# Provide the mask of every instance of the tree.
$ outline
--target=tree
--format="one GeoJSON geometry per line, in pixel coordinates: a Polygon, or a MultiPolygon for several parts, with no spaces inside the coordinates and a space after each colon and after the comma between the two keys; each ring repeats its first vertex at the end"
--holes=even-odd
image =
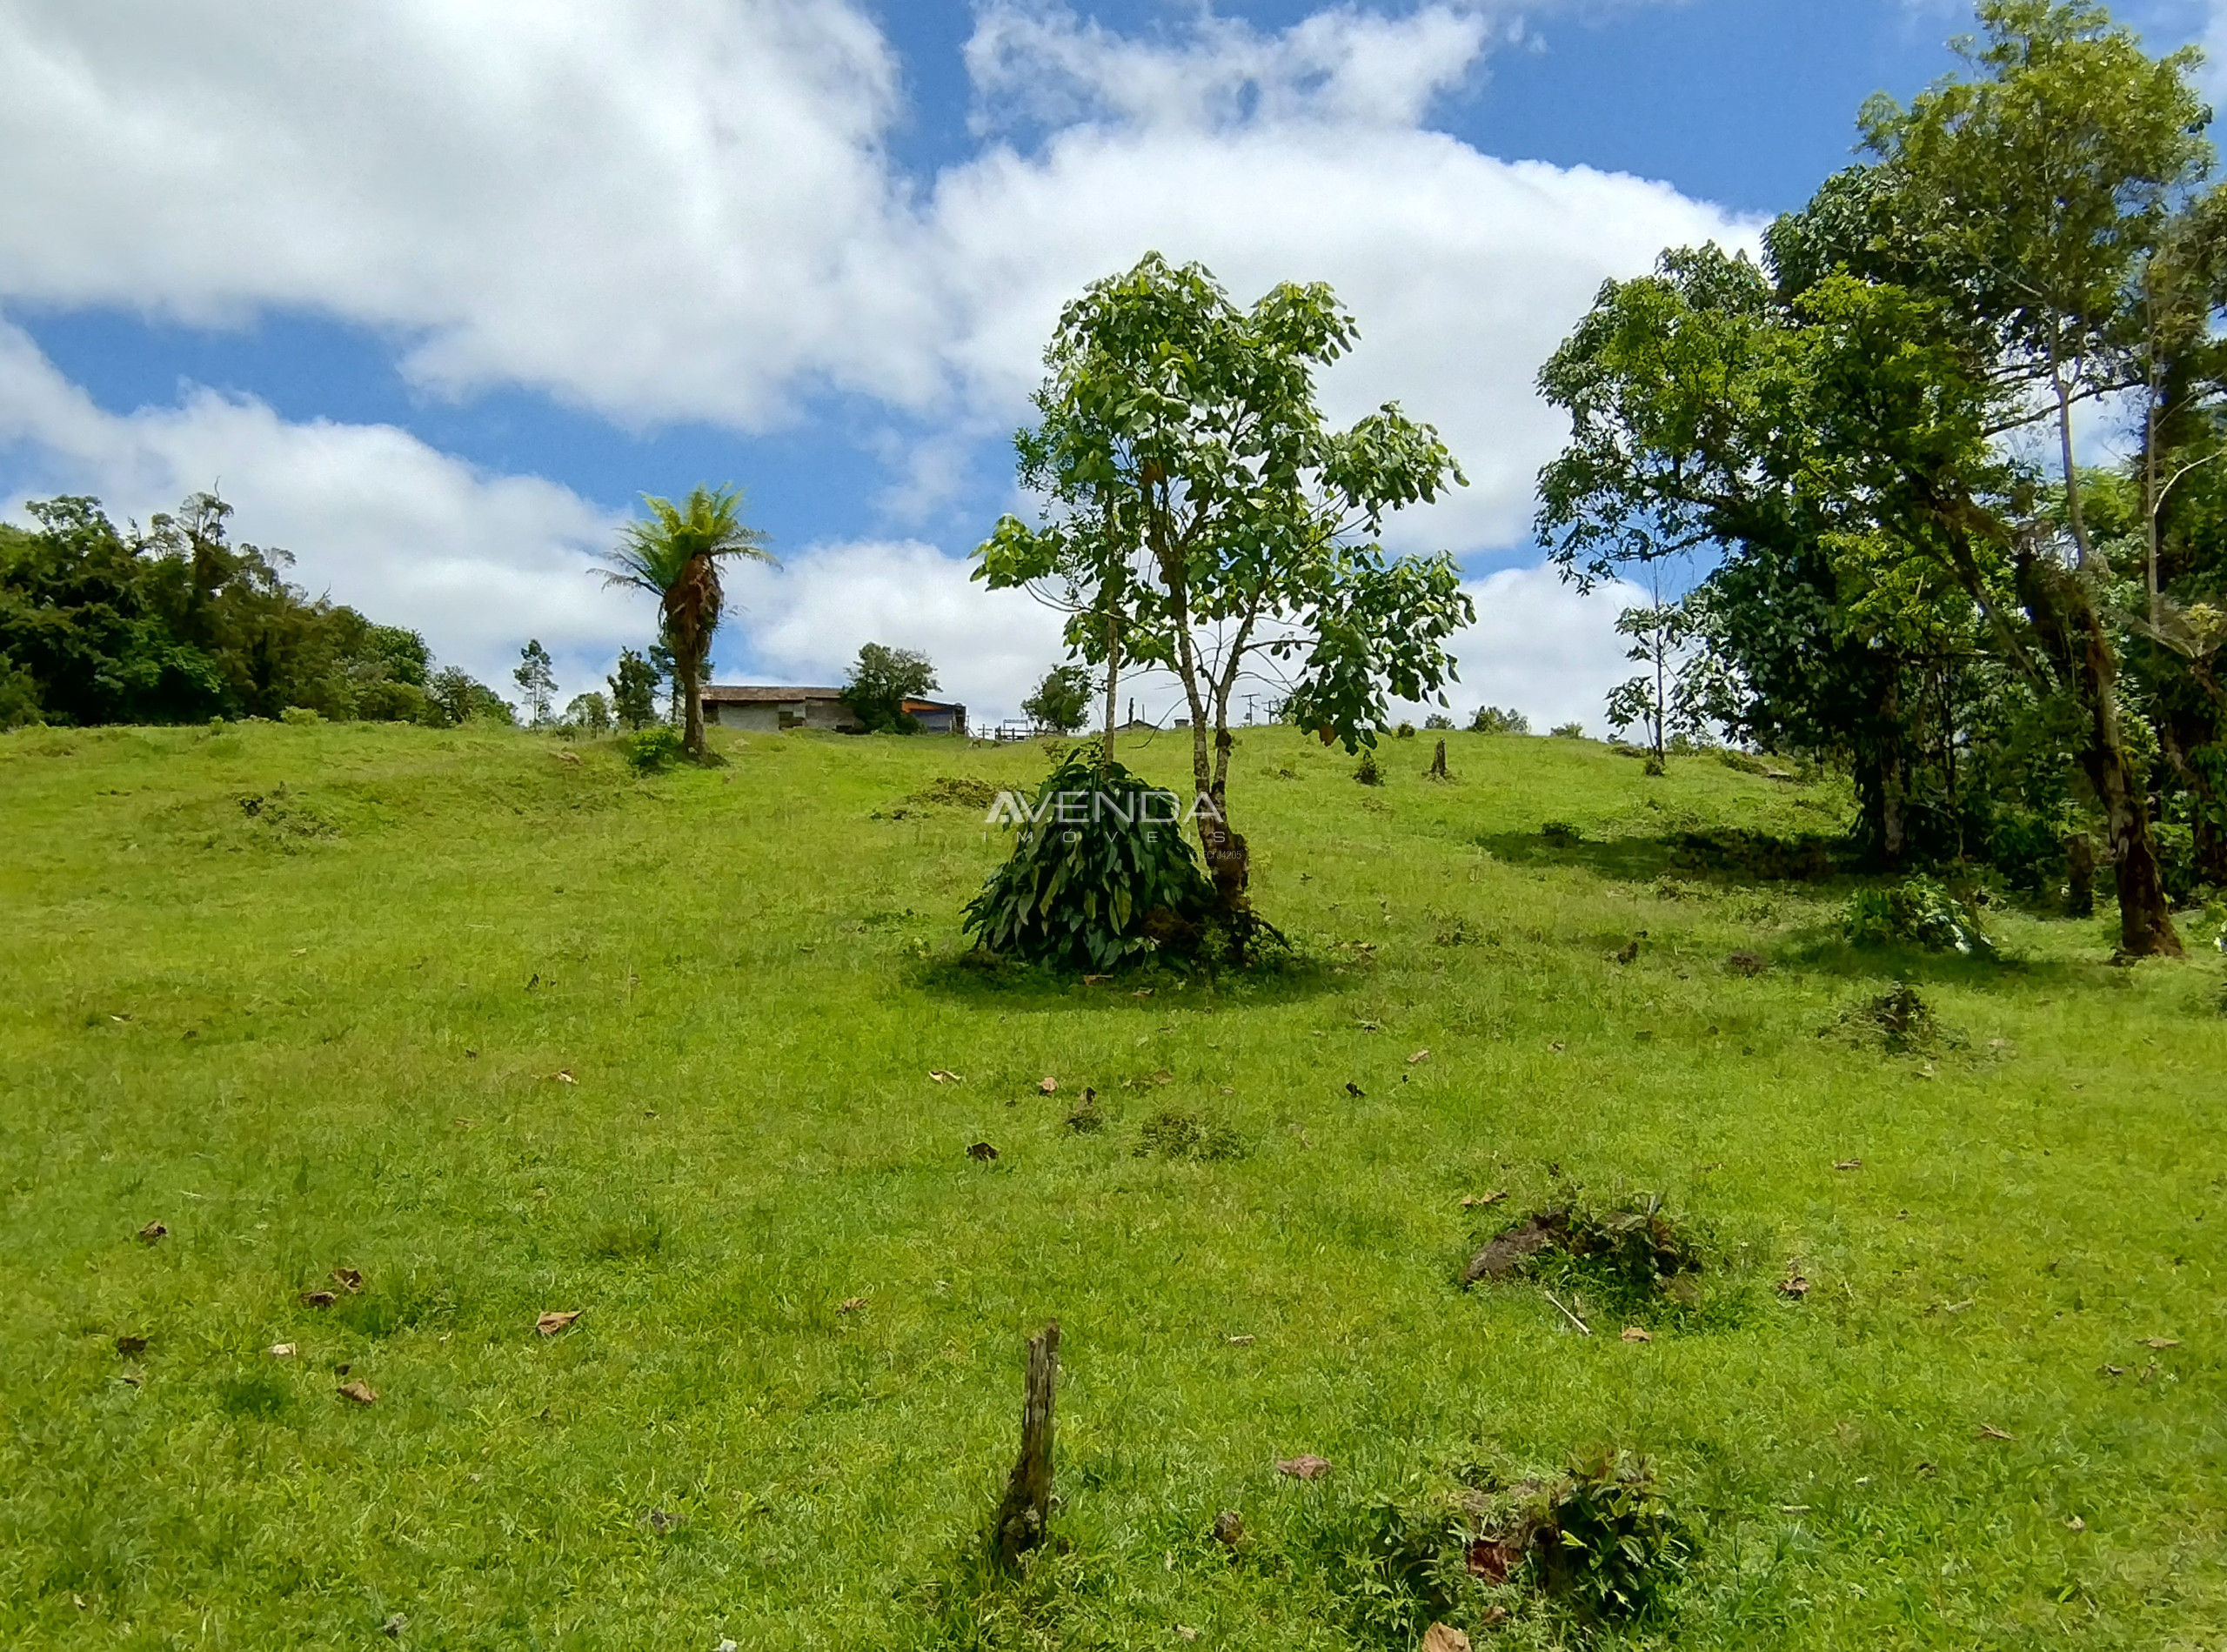
{"type": "Polygon", "coordinates": [[[601,692],[589,692],[574,696],[567,704],[562,719],[563,726],[597,736],[609,732],[614,724],[610,703],[601,692]]]}
{"type": "Polygon", "coordinates": [[[1285,694],[1292,716],[1359,749],[1388,720],[1388,697],[1435,699],[1454,674],[1442,644],[1475,615],[1451,557],[1388,558],[1374,541],[1388,512],[1431,499],[1463,478],[1436,432],[1388,404],[1344,431],[1325,427],[1314,376],[1351,346],[1354,325],[1326,285],[1282,284],[1241,311],[1202,265],[1172,266],[1154,252],[1126,273],[1095,283],[1064,311],[1046,358],[1050,374],[1034,398],[1040,423],[1016,437],[1021,479],[1048,507],[1038,526],[1006,516],[979,551],[976,575],[994,588],[1028,586],[1069,612],[1067,644],[1079,658],[1106,669],[1108,759],[1119,665],[1170,671],[1184,690],[1193,737],[1194,819],[1224,911],[1243,911],[1249,873],[1246,842],[1228,824],[1229,702],[1239,681],[1266,673],[1285,694]]]}
{"type": "Polygon", "coordinates": [[[551,656],[538,639],[530,639],[521,652],[521,664],[512,672],[513,679],[521,692],[532,727],[544,727],[550,722],[552,707],[558,687],[551,656]]]}
{"type": "Polygon", "coordinates": [[[495,692],[459,668],[451,666],[436,672],[428,685],[427,698],[438,719],[448,726],[459,726],[477,719],[508,726],[515,723],[515,710],[495,692]]]}
{"type": "Polygon", "coordinates": [[[656,698],[659,678],[655,667],[643,655],[632,649],[622,649],[615,672],[607,679],[611,692],[611,706],[618,726],[630,732],[641,730],[657,721],[656,698]]]}
{"type": "Polygon", "coordinates": [[[1699,732],[1698,721],[1675,692],[1693,627],[1682,604],[1662,602],[1658,587],[1654,602],[1645,606],[1628,606],[1621,612],[1615,625],[1618,634],[1632,639],[1626,659],[1648,667],[1644,672],[1616,686],[1608,696],[1606,709],[1608,724],[1620,733],[1636,724],[1645,730],[1657,772],[1665,760],[1671,725],[1675,724],[1682,735],[1699,732]]]}
{"type": "Polygon", "coordinates": [[[1039,729],[1069,735],[1082,726],[1089,719],[1092,683],[1087,670],[1078,665],[1065,665],[1051,669],[1031,696],[1022,701],[1021,709],[1039,729]]]}
{"type": "Polygon", "coordinates": [[[1496,734],[1529,735],[1531,728],[1528,717],[1519,710],[1481,706],[1474,715],[1469,728],[1474,732],[1496,734]]]}
{"type": "Polygon", "coordinates": [[[684,750],[699,760],[705,752],[700,690],[712,637],[726,606],[719,563],[734,557],[771,564],[764,533],[740,522],[741,495],[732,488],[712,490],[699,485],[679,507],[667,499],[645,495],[651,518],[628,525],[618,547],[605,556],[612,566],[601,575],[607,585],[637,589],[655,596],[659,602],[661,642],[672,652],[674,679],[680,689],[684,709],[684,750]]]}
{"type": "Polygon", "coordinates": [[[848,672],[841,699],[868,732],[918,732],[920,723],[905,711],[905,702],[935,693],[939,686],[934,667],[925,654],[869,642],[861,646],[857,659],[848,672]]]}
{"type": "Polygon", "coordinates": [[[1920,447],[1910,431],[1882,431],[1860,386],[1840,385],[1891,458],[1888,479],[1929,532],[1909,550],[1955,574],[1997,631],[2006,652],[2041,692],[2067,696],[2086,721],[2078,762],[2103,810],[2111,846],[2124,952],[2135,956],[2182,953],[2159,864],[2143,778],[2128,745],[2118,689],[2122,666],[2105,608],[2114,569],[2090,528],[2074,448],[2077,405],[2159,382],[2152,280],[2214,159],[2202,132],[2210,113],[2190,80],[2202,57],[2191,49],[2157,60],[2090,0],[1983,0],[1983,37],[1962,47],[1970,76],[1937,84],[1906,107],[1876,97],[1863,115],[1866,146],[1877,158],[1895,230],[1876,244],[1926,306],[1844,291],[1834,308],[1857,371],[1880,367],[1882,345],[1934,364],[1968,419],[1994,435],[2047,420],[2057,442],[2056,509],[2033,509],[2013,483],[1990,491],[1957,472],[1972,456],[1967,431],[1945,424],[1938,398],[1920,410],[1929,443],[1920,447]]]}

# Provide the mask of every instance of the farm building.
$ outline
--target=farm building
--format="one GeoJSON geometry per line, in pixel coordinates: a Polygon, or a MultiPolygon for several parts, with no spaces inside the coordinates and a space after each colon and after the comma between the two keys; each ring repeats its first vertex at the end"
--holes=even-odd
{"type": "MultiPolygon", "coordinates": [[[[705,722],[722,727],[765,732],[804,728],[847,732],[861,732],[858,720],[842,699],[842,689],[833,687],[784,686],[712,686],[700,691],[705,722]]],[[[965,706],[924,699],[906,699],[903,709],[919,720],[924,732],[965,735],[966,727],[965,706]]]]}

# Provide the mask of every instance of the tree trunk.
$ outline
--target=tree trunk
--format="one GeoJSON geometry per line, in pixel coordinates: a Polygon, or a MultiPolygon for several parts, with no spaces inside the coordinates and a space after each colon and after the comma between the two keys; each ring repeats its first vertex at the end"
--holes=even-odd
{"type": "Polygon", "coordinates": [[[2156,852],[2145,794],[2124,749],[2115,689],[2115,665],[2103,622],[2083,589],[2076,615],[2082,653],[2079,678],[2091,721],[2082,766],[2105,813],[2121,920],[2121,949],[2130,957],[2184,956],[2156,852]]]}
{"type": "Polygon", "coordinates": [[[700,697],[699,666],[692,660],[680,665],[685,707],[684,749],[691,756],[700,758],[704,752],[704,729],[700,697]]]}
{"type": "Polygon", "coordinates": [[[2072,834],[2066,842],[2067,866],[2066,912],[2069,916],[2079,919],[2091,918],[2094,912],[2094,880],[2096,860],[2094,843],[2084,830],[2072,834]]]}
{"type": "Polygon", "coordinates": [[[1015,1566],[1022,1555],[1042,1542],[1050,1515],[1053,1467],[1053,1422],[1060,1328],[1055,1320],[1028,1342],[1020,1448],[993,1524],[993,1537],[999,1562],[1008,1569],[1015,1566]]]}

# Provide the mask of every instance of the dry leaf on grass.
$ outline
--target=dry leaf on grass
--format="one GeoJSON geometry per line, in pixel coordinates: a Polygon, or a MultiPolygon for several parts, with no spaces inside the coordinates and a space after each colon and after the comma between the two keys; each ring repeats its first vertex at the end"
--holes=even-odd
{"type": "Polygon", "coordinates": [[[1863,1160],[1859,1158],[1835,1162],[1833,1167],[1836,1171],[1843,1172],[1859,1171],[1863,1167],[1863,1160]]]}
{"type": "Polygon", "coordinates": [[[1250,1347],[1255,1342],[1256,1337],[1253,1333],[1227,1335],[1225,1340],[1229,1346],[1237,1347],[1250,1347]]]}
{"type": "Polygon", "coordinates": [[[342,1385],[336,1389],[337,1395],[357,1404],[366,1406],[377,1403],[379,1396],[366,1381],[359,1379],[342,1385]]]}
{"type": "Polygon", "coordinates": [[[272,1345],[266,1351],[269,1357],[283,1359],[294,1357],[298,1351],[297,1344],[290,1342],[284,1342],[272,1345]]]}
{"type": "Polygon", "coordinates": [[[581,1316],[582,1310],[545,1312],[539,1315],[536,1322],[536,1330],[544,1337],[552,1336],[570,1327],[581,1316]]]}
{"type": "Polygon", "coordinates": [[[318,1308],[330,1308],[337,1300],[336,1293],[330,1290],[318,1289],[301,1292],[298,1295],[298,1300],[302,1305],[318,1308]]]}
{"type": "Polygon", "coordinates": [[[1651,1342],[1654,1339],[1652,1334],[1639,1327],[1627,1327],[1621,1333],[1621,1341],[1635,1343],[1651,1342]]]}
{"type": "Polygon", "coordinates": [[[1421,1642],[1421,1652],[1472,1652],[1472,1643],[1466,1633],[1442,1623],[1434,1622],[1428,1629],[1421,1642]]]}
{"type": "Polygon", "coordinates": [[[361,1294],[364,1287],[363,1275],[359,1270],[344,1267],[332,1269],[331,1278],[351,1294],[361,1294]]]}
{"type": "Polygon", "coordinates": [[[2064,1523],[2067,1529],[2076,1534],[2084,1532],[2086,1528],[2084,1520],[2077,1515],[2067,1520],[2064,1523]]]}
{"type": "Polygon", "coordinates": [[[1103,984],[1111,980],[1112,976],[1106,974],[1098,974],[1086,973],[1082,978],[1082,983],[1087,987],[1093,987],[1103,984]]]}
{"type": "Polygon", "coordinates": [[[556,1080],[567,1085],[577,1085],[578,1081],[568,1069],[560,1069],[552,1076],[556,1080]]]}
{"type": "Polygon", "coordinates": [[[1431,1053],[1428,1048],[1415,1052],[1407,1059],[1408,1065],[1413,1066],[1426,1062],[1431,1059],[1431,1053]]]}
{"type": "Polygon", "coordinates": [[[1997,1441],[2012,1441],[2015,1436],[1990,1424],[1981,1424],[1975,1437],[1997,1441]]]}
{"type": "Polygon", "coordinates": [[[148,1222],[136,1235],[144,1242],[151,1246],[167,1236],[170,1231],[165,1225],[158,1221],[148,1222]]]}
{"type": "Polygon", "coordinates": [[[2161,1351],[2182,1346],[2178,1338],[2154,1337],[2142,1340],[2142,1345],[2154,1351],[2161,1351]]]}
{"type": "Polygon", "coordinates": [[[1136,990],[1132,995],[1138,998],[1149,998],[1154,995],[1154,989],[1147,987],[1136,990]]]}
{"type": "Polygon", "coordinates": [[[1055,1094],[1059,1088],[1056,1078],[1047,1075],[1040,1080],[1037,1087],[1041,1094],[1047,1095],[1055,1094]]]}
{"type": "Polygon", "coordinates": [[[1566,1044],[1561,1041],[1555,1041],[1549,1044],[1550,1052],[1558,1054],[1564,1053],[1566,1049],[1566,1044]]]}
{"type": "Polygon", "coordinates": [[[1466,1210],[1491,1206],[1506,1199],[1508,1195],[1504,1190],[1495,1190],[1481,1195],[1465,1195],[1461,1201],[1461,1207],[1466,1210]]]}
{"type": "Polygon", "coordinates": [[[991,1144],[986,1141],[978,1141],[967,1147],[966,1153],[970,1159],[983,1162],[993,1161],[1000,1157],[999,1151],[991,1144]]]}
{"type": "Polygon", "coordinates": [[[933,1069],[928,1074],[932,1080],[940,1084],[961,1081],[960,1076],[955,1073],[946,1069],[933,1069]]]}
{"type": "Polygon", "coordinates": [[[846,1314],[863,1311],[867,1306],[866,1299],[860,1297],[853,1297],[844,1301],[839,1305],[838,1313],[846,1314]]]}
{"type": "Polygon", "coordinates": [[[1811,1288],[1810,1283],[1805,1277],[1796,1274],[1781,1281],[1777,1287],[1780,1294],[1791,1299],[1798,1300],[1805,1296],[1811,1288]]]}
{"type": "Polygon", "coordinates": [[[1327,1460],[1314,1455],[1301,1455],[1292,1459],[1278,1461],[1275,1466],[1278,1473],[1283,1475],[1311,1481],[1328,1473],[1332,1466],[1327,1460]]]}

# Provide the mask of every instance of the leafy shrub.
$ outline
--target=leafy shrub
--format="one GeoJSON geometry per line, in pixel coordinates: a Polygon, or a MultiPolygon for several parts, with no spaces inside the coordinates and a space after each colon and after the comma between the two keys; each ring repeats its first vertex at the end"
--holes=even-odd
{"type": "Polygon", "coordinates": [[[1551,820],[1542,824],[1539,834],[1551,846],[1557,849],[1567,849],[1577,846],[1582,840],[1582,832],[1576,826],[1565,821],[1551,820]]]}
{"type": "MultiPolygon", "coordinates": [[[[1923,1052],[1944,1043],[1955,1047],[1962,1044],[1962,1037],[1944,1027],[1916,989],[1903,982],[1888,993],[1871,999],[1842,1013],[1837,1029],[1853,1043],[1880,1047],[1896,1054],[1923,1052]]],[[[1836,1029],[1829,1026],[1822,1031],[1828,1034],[1836,1029]]]]}
{"type": "Polygon", "coordinates": [[[680,731],[669,726],[659,725],[639,730],[625,738],[621,744],[630,764],[639,773],[649,774],[669,769],[680,759],[684,749],[684,738],[680,731]]]}
{"type": "Polygon", "coordinates": [[[1374,748],[1364,747],[1353,778],[1359,783],[1368,786],[1378,786],[1383,785],[1383,775],[1374,748]]]}
{"type": "Polygon", "coordinates": [[[1402,739],[1410,739],[1416,737],[1416,730],[1413,722],[1402,721],[1395,729],[1395,738],[1402,739]]]}
{"type": "Polygon", "coordinates": [[[1018,827],[1013,853],[964,909],[964,926],[985,951],[1067,968],[1101,970],[1195,940],[1214,897],[1198,856],[1174,819],[1179,812],[1174,794],[1150,786],[1115,762],[1100,775],[1095,746],[1086,745],[1064,756],[1047,775],[1028,806],[1029,820],[1018,827]]]}
{"type": "Polygon", "coordinates": [[[1557,726],[1550,730],[1550,738],[1581,739],[1587,738],[1582,723],[1570,722],[1557,726]]]}
{"type": "Polygon", "coordinates": [[[1938,882],[1920,874],[1892,888],[1869,888],[1858,891],[1850,901],[1843,924],[1848,940],[1861,946],[1911,943],[1935,951],[1952,950],[1965,956],[1993,956],[1996,946],[1983,930],[1976,911],[1956,899],[1938,882]]]}
{"type": "Polygon", "coordinates": [[[304,727],[316,726],[325,720],[315,709],[301,706],[288,706],[282,711],[279,720],[290,726],[304,727]]]}
{"type": "Polygon", "coordinates": [[[2190,900],[2200,891],[2204,881],[2192,826],[2184,822],[2160,821],[2153,824],[2152,832],[2162,880],[2170,900],[2177,904],[2190,900]]]}
{"type": "Polygon", "coordinates": [[[1542,1583],[1550,1594],[1566,1597],[1585,1617],[1625,1622],[1650,1615],[1660,1607],[1669,1586],[1683,1572],[1691,1545],[1646,1459],[1602,1449],[1573,1460],[1567,1476],[1541,1495],[1534,1546],[1542,1583]]]}
{"type": "Polygon", "coordinates": [[[1527,717],[1517,709],[1481,706],[1475,712],[1469,731],[1481,733],[1528,735],[1532,732],[1527,717]]]}
{"type": "Polygon", "coordinates": [[[1428,715],[1423,726],[1428,732],[1450,732],[1455,727],[1453,719],[1442,712],[1435,712],[1428,715]]]}

